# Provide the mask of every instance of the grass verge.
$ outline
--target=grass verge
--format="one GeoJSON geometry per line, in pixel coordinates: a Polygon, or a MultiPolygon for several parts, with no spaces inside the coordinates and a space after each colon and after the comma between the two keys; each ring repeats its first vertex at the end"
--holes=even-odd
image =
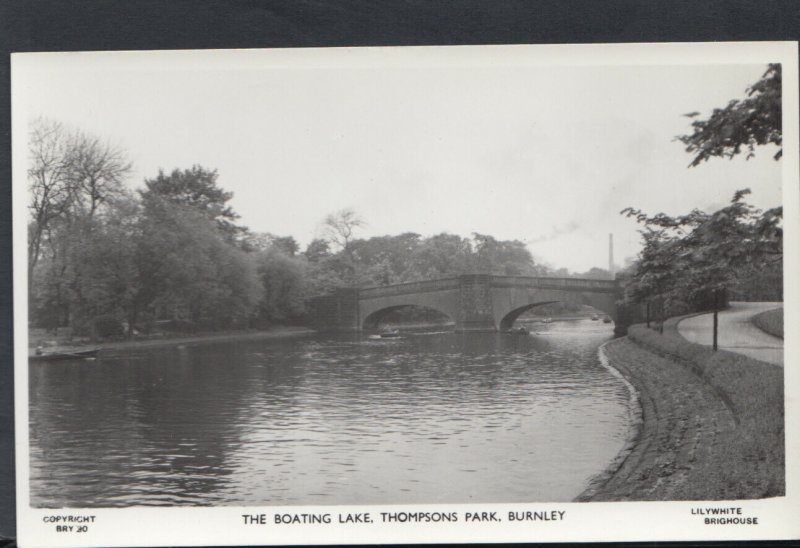
{"type": "Polygon", "coordinates": [[[777,308],[779,309],[767,310],[752,317],[752,322],[755,326],[769,334],[782,339],[784,338],[784,319],[783,308],[777,308]]]}
{"type": "Polygon", "coordinates": [[[705,346],[688,342],[677,331],[678,317],[665,322],[663,335],[639,325],[631,327],[628,332],[629,339],[641,347],[677,363],[690,370],[712,389],[731,411],[736,424],[732,430],[719,432],[716,445],[721,448],[710,457],[716,462],[710,467],[707,482],[733,495],[732,498],[761,498],[785,495],[784,389],[783,368],[755,360],[745,356],[721,350],[716,352],[705,346]]]}

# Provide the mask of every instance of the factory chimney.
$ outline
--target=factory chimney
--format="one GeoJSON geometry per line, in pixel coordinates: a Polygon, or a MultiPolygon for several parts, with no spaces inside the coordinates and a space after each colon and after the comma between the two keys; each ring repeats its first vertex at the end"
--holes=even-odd
{"type": "Polygon", "coordinates": [[[615,271],[613,253],[613,234],[609,232],[609,237],[608,260],[608,269],[613,278],[615,271]]]}

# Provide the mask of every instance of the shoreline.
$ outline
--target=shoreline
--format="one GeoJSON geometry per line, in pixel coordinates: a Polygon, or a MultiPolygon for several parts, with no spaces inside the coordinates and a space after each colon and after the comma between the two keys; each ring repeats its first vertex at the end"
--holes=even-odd
{"type": "Polygon", "coordinates": [[[630,336],[609,341],[599,348],[601,363],[622,375],[638,399],[641,422],[633,418],[627,442],[607,468],[593,478],[574,502],[611,501],[728,500],[768,498],[785,494],[785,466],[783,438],[783,394],[782,373],[768,364],[722,351],[715,353],[681,339],[675,326],[683,318],[674,318],[665,325],[665,335],[659,335],[641,326],[633,329],[630,336]]]}
{"type": "Polygon", "coordinates": [[[629,420],[628,432],[623,446],[608,466],[590,479],[586,487],[572,502],[579,502],[590,501],[596,496],[621,468],[630,455],[634,452],[641,439],[644,426],[644,419],[639,390],[629,381],[623,373],[611,364],[605,350],[606,346],[618,339],[613,339],[602,344],[598,349],[598,357],[602,365],[613,375],[622,380],[629,392],[628,410],[629,420]]]}
{"type": "Polygon", "coordinates": [[[90,348],[97,348],[101,352],[141,348],[153,348],[166,347],[187,344],[199,344],[223,341],[237,341],[267,339],[287,338],[307,335],[317,333],[313,329],[302,327],[293,327],[284,326],[273,329],[256,331],[240,331],[221,333],[210,333],[149,339],[110,341],[71,345],[58,345],[46,348],[46,352],[66,352],[86,350],[90,348]]]}

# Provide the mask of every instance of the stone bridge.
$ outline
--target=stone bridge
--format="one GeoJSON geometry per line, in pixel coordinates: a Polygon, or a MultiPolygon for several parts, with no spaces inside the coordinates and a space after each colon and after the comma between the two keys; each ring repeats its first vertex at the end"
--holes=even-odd
{"type": "Polygon", "coordinates": [[[308,302],[312,327],[324,331],[358,331],[377,328],[382,315],[391,310],[411,306],[430,308],[449,316],[455,324],[456,332],[493,331],[509,328],[520,315],[534,306],[556,302],[589,305],[609,315],[615,322],[615,332],[624,333],[628,324],[624,310],[618,309],[616,302],[621,296],[621,288],[617,281],[563,278],[505,276],[471,274],[448,278],[358,289],[341,289],[332,294],[313,298],[308,302]]]}

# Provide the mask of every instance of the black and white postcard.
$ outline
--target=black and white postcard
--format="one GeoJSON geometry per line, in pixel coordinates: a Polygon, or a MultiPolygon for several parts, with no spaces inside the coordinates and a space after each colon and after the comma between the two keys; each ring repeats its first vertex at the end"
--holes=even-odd
{"type": "Polygon", "coordinates": [[[12,55],[14,277],[18,533],[20,546],[115,546],[570,541],[785,539],[800,538],[798,360],[798,307],[800,188],[798,181],[798,70],[796,42],[404,47],[25,53],[12,55]]]}

